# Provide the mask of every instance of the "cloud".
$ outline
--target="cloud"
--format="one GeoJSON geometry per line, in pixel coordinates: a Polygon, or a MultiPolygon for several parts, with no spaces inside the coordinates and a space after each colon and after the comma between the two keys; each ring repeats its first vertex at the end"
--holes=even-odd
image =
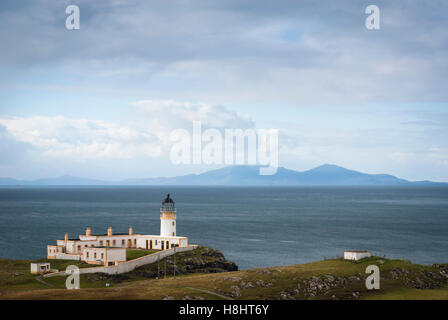
{"type": "Polygon", "coordinates": [[[219,129],[230,128],[240,128],[244,129],[253,127],[255,123],[249,116],[230,110],[224,106],[205,103],[180,102],[171,100],[142,100],[131,104],[139,111],[154,121],[163,122],[163,126],[171,130],[181,126],[191,126],[192,121],[200,121],[204,127],[211,127],[219,129]]]}
{"type": "Polygon", "coordinates": [[[13,153],[12,150],[38,150],[47,157],[84,160],[101,159],[119,159],[110,168],[112,173],[133,156],[160,162],[154,174],[170,165],[164,157],[170,146],[168,136],[173,128],[191,129],[191,120],[200,120],[206,128],[250,128],[262,123],[269,128],[271,121],[291,121],[291,129],[280,132],[281,161],[300,170],[300,162],[307,161],[307,166],[330,162],[361,169],[389,171],[389,169],[409,177],[428,174],[434,161],[444,161],[446,153],[443,151],[428,152],[428,148],[446,148],[446,74],[448,74],[448,29],[446,23],[447,1],[435,0],[430,2],[379,0],[374,3],[381,9],[382,29],[374,31],[365,30],[364,21],[366,3],[351,0],[173,0],[170,3],[161,1],[130,0],[79,0],[76,3],[81,9],[81,30],[68,32],[65,28],[65,8],[71,2],[53,0],[0,0],[0,92],[3,100],[0,114],[7,114],[15,118],[1,118],[7,138],[2,144],[13,145],[11,153],[21,157],[25,152],[13,153]],[[124,102],[137,101],[131,106],[139,114],[130,121],[118,119],[124,102]],[[252,118],[235,111],[251,110],[252,118]],[[318,108],[335,109],[339,115],[318,108]],[[393,169],[390,161],[400,163],[393,169]],[[307,118],[308,112],[317,116],[307,118]]]}
{"type": "Polygon", "coordinates": [[[408,1],[403,5],[397,2],[378,0],[377,5],[381,8],[382,25],[380,30],[368,31],[364,26],[366,4],[345,0],[337,1],[277,1],[274,6],[269,0],[251,1],[174,1],[169,4],[150,1],[77,1],[81,11],[81,30],[70,32],[64,29],[66,3],[51,0],[26,1],[19,5],[14,1],[3,1],[0,19],[0,40],[3,48],[0,63],[9,73],[1,79],[10,86],[12,75],[35,71],[39,86],[51,82],[44,74],[50,73],[63,79],[59,83],[70,85],[76,79],[86,88],[102,87],[139,90],[149,96],[169,96],[179,100],[228,101],[284,101],[299,104],[324,103],[397,102],[442,101],[448,99],[448,91],[443,89],[447,72],[448,32],[444,13],[448,8],[446,1],[432,1],[431,5],[408,1]]]}
{"type": "Polygon", "coordinates": [[[148,157],[157,157],[161,155],[161,149],[158,139],[150,132],[127,126],[121,126],[114,123],[94,120],[78,119],[70,119],[62,116],[56,117],[32,117],[28,118],[12,117],[0,117],[0,123],[15,140],[28,144],[40,150],[44,156],[74,158],[82,160],[104,158],[127,159],[142,155],[148,157]]]}
{"type": "Polygon", "coordinates": [[[26,143],[20,142],[14,139],[8,132],[6,128],[0,125],[0,153],[1,155],[0,160],[0,164],[2,167],[9,166],[15,163],[21,162],[22,159],[27,157],[28,152],[33,148],[26,143]]]}
{"type": "Polygon", "coordinates": [[[234,128],[240,128],[245,129],[256,125],[249,117],[230,110],[223,106],[200,103],[181,102],[170,100],[144,100],[132,103],[133,108],[142,116],[139,122],[118,123],[96,120],[67,118],[63,116],[49,117],[40,116],[27,118],[19,117],[0,117],[0,122],[7,134],[20,143],[27,144],[41,151],[43,156],[72,158],[80,160],[103,159],[130,159],[137,157],[157,158],[166,155],[172,143],[169,139],[170,131],[180,128],[191,130],[193,121],[201,121],[203,128],[212,127],[217,129],[234,128]]]}

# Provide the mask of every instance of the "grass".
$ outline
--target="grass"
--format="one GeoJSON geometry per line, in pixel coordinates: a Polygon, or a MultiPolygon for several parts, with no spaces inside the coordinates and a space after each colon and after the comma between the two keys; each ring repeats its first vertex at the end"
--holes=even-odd
{"type": "MultiPolygon", "coordinates": [[[[44,278],[53,288],[37,282],[29,273],[29,261],[0,260],[0,299],[162,299],[168,296],[176,299],[200,297],[206,299],[222,299],[226,297],[238,299],[280,299],[284,292],[289,292],[297,299],[308,299],[301,291],[294,293],[301,281],[306,281],[313,277],[322,277],[329,274],[335,277],[344,277],[357,276],[362,279],[366,276],[365,270],[368,265],[374,264],[380,267],[381,275],[381,289],[368,291],[364,285],[364,280],[356,283],[351,283],[342,288],[336,288],[326,295],[318,295],[313,299],[329,299],[332,294],[342,299],[348,298],[355,291],[360,293],[360,299],[448,299],[448,287],[444,286],[438,289],[417,289],[409,287],[399,280],[390,277],[392,271],[398,268],[407,270],[409,277],[418,276],[423,270],[437,272],[436,267],[417,265],[405,260],[391,260],[375,257],[356,262],[334,259],[298,265],[252,269],[234,272],[186,274],[175,277],[169,276],[160,279],[148,278],[144,273],[136,271],[114,278],[102,278],[97,275],[81,275],[81,290],[65,290],[65,277],[44,278]],[[261,280],[272,285],[266,286],[245,287],[243,283],[255,283],[261,280]],[[240,296],[232,295],[236,285],[240,288],[240,296]],[[11,276],[15,273],[24,273],[18,276],[11,276]],[[106,283],[111,284],[106,289],[106,283]]],[[[201,255],[201,250],[197,249],[190,252],[189,259],[193,258],[210,259],[211,257],[201,255]]],[[[136,257],[143,253],[139,250],[129,250],[130,257],[136,257]]],[[[177,262],[182,264],[182,257],[179,252],[177,262]]]]}
{"type": "Polygon", "coordinates": [[[70,265],[74,265],[80,268],[87,268],[94,267],[97,265],[88,264],[82,261],[73,260],[53,259],[42,259],[37,262],[49,262],[50,264],[51,269],[56,269],[59,271],[64,271],[70,265]]]}
{"type": "Polygon", "coordinates": [[[127,249],[126,252],[126,259],[127,261],[132,260],[157,252],[157,250],[136,249],[127,249]]]}
{"type": "Polygon", "coordinates": [[[444,288],[437,289],[425,290],[410,288],[397,288],[373,295],[370,295],[365,298],[367,300],[448,300],[448,287],[442,287],[444,288]]]}

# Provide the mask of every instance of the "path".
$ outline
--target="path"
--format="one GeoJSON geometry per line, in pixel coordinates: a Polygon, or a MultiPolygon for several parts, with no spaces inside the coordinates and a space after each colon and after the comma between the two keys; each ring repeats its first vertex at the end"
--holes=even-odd
{"type": "Polygon", "coordinates": [[[201,291],[201,292],[216,296],[227,300],[233,300],[235,299],[216,293],[208,290],[202,289],[191,287],[186,287],[186,288],[194,290],[201,291]]]}
{"type": "Polygon", "coordinates": [[[55,286],[51,284],[46,282],[43,280],[41,275],[39,276],[38,277],[37,275],[36,280],[41,283],[50,287],[56,288],[55,287],[55,286]]]}

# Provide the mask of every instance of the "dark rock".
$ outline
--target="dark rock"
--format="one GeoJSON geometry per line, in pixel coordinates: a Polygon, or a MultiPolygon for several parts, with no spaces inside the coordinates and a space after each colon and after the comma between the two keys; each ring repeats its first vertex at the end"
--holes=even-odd
{"type": "Polygon", "coordinates": [[[358,277],[354,276],[350,276],[348,279],[348,281],[353,282],[358,282],[362,280],[358,277]]]}

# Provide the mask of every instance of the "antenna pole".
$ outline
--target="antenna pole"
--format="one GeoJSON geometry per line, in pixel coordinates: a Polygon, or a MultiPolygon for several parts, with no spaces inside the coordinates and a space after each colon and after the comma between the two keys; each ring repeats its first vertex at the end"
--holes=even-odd
{"type": "Polygon", "coordinates": [[[173,256],[174,262],[173,268],[174,270],[173,269],[174,277],[175,279],[176,275],[176,247],[174,247],[174,258],[173,256]]]}
{"type": "Polygon", "coordinates": [[[158,265],[158,269],[157,278],[160,278],[160,255],[158,255],[157,258],[158,265]]]}

